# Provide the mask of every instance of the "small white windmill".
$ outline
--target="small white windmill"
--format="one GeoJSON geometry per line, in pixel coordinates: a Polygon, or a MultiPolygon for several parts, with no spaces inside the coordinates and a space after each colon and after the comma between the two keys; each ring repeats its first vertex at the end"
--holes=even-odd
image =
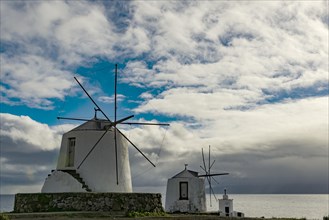
{"type": "Polygon", "coordinates": [[[187,164],[185,164],[185,169],[172,177],[168,179],[167,184],[166,197],[165,208],[167,212],[190,212],[188,213],[207,212],[206,203],[205,182],[206,178],[209,186],[210,202],[211,207],[211,196],[213,195],[217,201],[217,199],[212,188],[211,180],[213,180],[217,182],[214,176],[224,175],[228,175],[230,173],[211,173],[211,169],[215,161],[210,164],[210,145],[209,147],[209,164],[208,168],[206,165],[203,149],[202,150],[203,167],[201,167],[205,173],[200,175],[198,172],[187,169],[187,164]]]}
{"type": "Polygon", "coordinates": [[[117,128],[119,124],[142,125],[152,125],[169,126],[169,124],[153,123],[125,122],[134,116],[133,115],[117,120],[117,65],[115,65],[114,105],[114,121],[111,121],[78,80],[75,76],[74,78],[79,85],[95,106],[95,118],[88,120],[89,119],[70,118],[58,117],[58,119],[64,119],[85,121],[86,122],[64,134],[62,138],[61,146],[56,169],[49,174],[42,188],[41,192],[84,192],[88,191],[97,192],[132,192],[132,188],[128,149],[129,144],[133,146],[141,155],[155,167],[155,165],[132,141],[117,128]],[[97,111],[101,112],[105,119],[97,119],[97,111]]]}

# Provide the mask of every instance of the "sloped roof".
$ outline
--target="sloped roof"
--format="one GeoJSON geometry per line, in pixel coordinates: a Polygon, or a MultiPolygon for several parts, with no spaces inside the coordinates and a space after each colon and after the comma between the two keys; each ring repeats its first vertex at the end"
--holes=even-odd
{"type": "Polygon", "coordinates": [[[71,131],[86,130],[105,130],[104,126],[109,125],[111,124],[106,120],[100,119],[96,119],[94,118],[78,126],[71,130],[71,131]]]}
{"type": "Polygon", "coordinates": [[[184,169],[184,170],[172,177],[173,178],[183,178],[194,177],[198,177],[198,172],[190,170],[184,169]]]}

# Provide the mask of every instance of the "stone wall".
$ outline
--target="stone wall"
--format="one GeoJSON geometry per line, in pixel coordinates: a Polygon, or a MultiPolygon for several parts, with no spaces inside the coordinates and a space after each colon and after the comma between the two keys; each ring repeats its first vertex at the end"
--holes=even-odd
{"type": "Polygon", "coordinates": [[[125,212],[125,213],[134,211],[141,212],[159,212],[163,210],[161,199],[161,194],[143,193],[90,193],[39,193],[17,194],[15,196],[14,212],[20,213],[41,212],[70,211],[89,211],[120,212],[125,212]]]}

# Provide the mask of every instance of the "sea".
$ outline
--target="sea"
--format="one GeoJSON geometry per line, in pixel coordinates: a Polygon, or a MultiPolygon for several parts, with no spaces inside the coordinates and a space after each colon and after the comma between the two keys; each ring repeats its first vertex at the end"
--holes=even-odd
{"type": "MultiPolygon", "coordinates": [[[[329,215],[329,194],[230,194],[228,198],[233,199],[233,207],[234,211],[244,212],[245,217],[261,217],[270,218],[274,217],[279,218],[295,218],[318,219],[323,219],[323,217],[329,215]]],[[[14,195],[0,195],[0,212],[8,212],[13,211],[14,205],[14,195]]],[[[209,195],[207,195],[207,211],[218,211],[218,203],[212,195],[211,206],[210,204],[209,195]]],[[[222,197],[222,195],[216,195],[217,199],[222,197]]]]}

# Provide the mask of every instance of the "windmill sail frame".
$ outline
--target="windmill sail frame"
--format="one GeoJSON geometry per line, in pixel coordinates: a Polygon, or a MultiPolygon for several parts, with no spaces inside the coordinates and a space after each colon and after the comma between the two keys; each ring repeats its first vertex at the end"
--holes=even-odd
{"type": "MultiPolygon", "coordinates": [[[[124,122],[135,116],[131,115],[127,117],[117,120],[117,84],[118,66],[119,65],[115,64],[115,69],[114,92],[114,121],[111,121],[105,113],[95,101],[83,86],[75,76],[74,78],[75,80],[84,92],[95,106],[95,117],[96,115],[96,111],[100,111],[105,118],[104,122],[109,122],[109,126],[107,126],[104,132],[98,139],[93,146],[80,163],[77,167],[78,170],[94,150],[98,146],[100,142],[112,127],[114,131],[115,165],[116,175],[116,184],[119,185],[119,174],[118,176],[119,171],[118,164],[117,133],[119,134],[135,148],[153,167],[157,167],[138,147],[125,135],[117,128],[118,123],[119,124],[142,125],[150,125],[169,126],[169,123],[164,123],[130,122],[124,122]]],[[[83,121],[92,121],[99,120],[96,118],[91,120],[76,118],[56,117],[59,119],[63,119],[83,121]]]]}
{"type": "Polygon", "coordinates": [[[215,162],[215,160],[211,163],[210,149],[210,145],[209,144],[208,159],[208,168],[207,168],[205,160],[203,148],[202,147],[202,152],[203,168],[200,164],[200,167],[205,173],[206,174],[198,175],[198,177],[205,177],[207,180],[209,187],[209,193],[210,203],[210,207],[212,207],[211,196],[213,195],[216,201],[218,200],[216,196],[212,187],[212,185],[211,181],[213,180],[218,184],[219,184],[217,180],[214,177],[214,176],[227,175],[230,173],[211,173],[211,169],[215,162]]]}

